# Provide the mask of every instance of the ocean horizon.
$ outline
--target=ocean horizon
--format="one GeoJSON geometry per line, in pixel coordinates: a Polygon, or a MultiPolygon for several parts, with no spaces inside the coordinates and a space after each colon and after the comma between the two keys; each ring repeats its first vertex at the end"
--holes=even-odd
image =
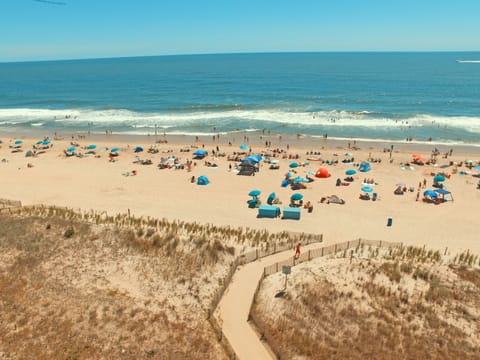
{"type": "Polygon", "coordinates": [[[113,132],[123,134],[169,134],[206,135],[236,132],[266,132],[276,134],[299,134],[316,137],[326,135],[330,138],[403,141],[407,140],[480,145],[480,64],[473,62],[460,62],[456,60],[479,60],[480,52],[323,52],[319,53],[253,53],[177,55],[7,63],[0,63],[0,131],[83,132],[113,132]]]}

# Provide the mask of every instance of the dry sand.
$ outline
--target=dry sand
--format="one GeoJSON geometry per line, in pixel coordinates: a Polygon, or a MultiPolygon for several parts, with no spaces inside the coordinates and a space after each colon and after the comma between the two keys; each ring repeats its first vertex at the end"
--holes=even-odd
{"type": "MultiPolygon", "coordinates": [[[[254,228],[263,228],[273,231],[289,230],[323,234],[326,244],[360,238],[376,240],[396,241],[458,252],[468,249],[480,253],[480,243],[478,233],[478,215],[480,208],[480,190],[476,190],[477,178],[471,176],[477,172],[458,166],[458,172],[465,171],[467,175],[453,174],[445,183],[445,187],[453,193],[454,200],[438,205],[415,201],[419,181],[427,180],[427,188],[431,188],[433,177],[429,174],[441,171],[452,173],[454,166],[441,168],[451,161],[460,162],[471,159],[477,163],[480,159],[480,147],[454,147],[453,155],[447,159],[439,157],[436,165],[414,166],[414,170],[402,170],[400,164],[412,161],[412,152],[419,152],[427,159],[435,144],[395,144],[392,163],[384,149],[390,145],[382,143],[356,143],[357,149],[348,149],[346,141],[335,142],[315,139],[272,137],[272,148],[285,149],[289,143],[288,154],[298,154],[300,163],[308,161],[306,151],[322,152],[320,157],[326,160],[339,160],[336,165],[322,165],[317,161],[310,161],[310,165],[295,169],[298,175],[302,176],[323,166],[333,175],[326,179],[316,179],[300,192],[314,205],[312,214],[303,209],[301,220],[257,219],[257,210],[247,208],[248,193],[253,189],[260,189],[264,204],[269,192],[275,192],[286,207],[293,192],[290,188],[282,188],[281,184],[292,160],[279,158],[280,170],[269,170],[269,164],[262,163],[259,172],[254,176],[238,176],[234,170],[230,172],[227,157],[212,157],[211,152],[218,144],[220,151],[229,155],[238,151],[242,135],[223,136],[215,143],[211,137],[196,139],[184,136],[167,136],[168,143],[157,144],[160,152],[153,155],[144,152],[135,155],[134,146],[141,145],[146,149],[155,142],[154,136],[128,137],[97,135],[76,140],[81,146],[96,143],[98,158],[91,155],[82,158],[65,156],[62,151],[70,146],[70,140],[54,140],[52,148],[34,158],[25,158],[25,153],[38,139],[24,137],[23,152],[13,153],[9,147],[15,139],[14,134],[1,136],[0,159],[7,159],[0,163],[0,198],[21,200],[24,205],[39,203],[102,211],[106,211],[110,214],[131,212],[132,214],[254,228]],[[158,169],[157,165],[162,157],[175,155],[183,160],[192,159],[192,152],[179,152],[182,148],[194,146],[201,148],[203,143],[210,154],[205,160],[218,164],[216,168],[205,166],[203,160],[197,160],[193,170],[158,169]],[[381,159],[381,163],[373,163],[371,172],[354,174],[355,181],[348,186],[335,186],[336,178],[346,178],[345,171],[353,166],[342,162],[346,151],[352,153],[356,164],[371,157],[381,159]],[[380,196],[376,202],[359,200],[363,178],[373,178],[376,183],[373,190],[380,196]],[[320,198],[335,194],[347,201],[345,205],[319,203],[320,198]],[[207,175],[211,182],[207,187],[190,183],[191,176],[207,175]],[[416,191],[397,196],[393,193],[397,183],[405,183],[407,187],[414,187],[416,191]],[[107,147],[122,147],[116,162],[109,162],[107,147]],[[133,164],[136,155],[142,159],[151,158],[154,165],[133,164]],[[133,170],[137,170],[137,176],[123,176],[133,170]],[[387,218],[393,218],[393,226],[387,227],[387,218]]],[[[266,137],[251,136],[249,143],[254,154],[265,151],[266,137]]],[[[444,154],[451,146],[438,146],[444,154]]]]}

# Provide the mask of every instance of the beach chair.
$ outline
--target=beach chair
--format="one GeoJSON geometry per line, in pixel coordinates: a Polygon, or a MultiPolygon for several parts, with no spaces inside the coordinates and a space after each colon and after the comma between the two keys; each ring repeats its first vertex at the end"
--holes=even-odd
{"type": "Polygon", "coordinates": [[[372,195],[372,201],[376,201],[378,196],[377,193],[374,192],[372,195]]]}

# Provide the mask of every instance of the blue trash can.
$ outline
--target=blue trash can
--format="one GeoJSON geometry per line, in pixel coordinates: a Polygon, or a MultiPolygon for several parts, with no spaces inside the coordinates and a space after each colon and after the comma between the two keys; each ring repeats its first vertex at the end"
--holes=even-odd
{"type": "Polygon", "coordinates": [[[388,218],[387,222],[387,226],[390,227],[392,226],[393,220],[392,218],[388,218]]]}

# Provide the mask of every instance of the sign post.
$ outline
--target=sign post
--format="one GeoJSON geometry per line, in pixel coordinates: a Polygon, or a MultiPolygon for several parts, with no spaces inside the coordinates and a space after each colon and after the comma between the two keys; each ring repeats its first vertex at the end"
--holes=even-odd
{"type": "Polygon", "coordinates": [[[288,289],[287,288],[287,280],[288,276],[291,272],[291,266],[287,265],[283,265],[282,270],[283,274],[285,274],[285,281],[284,290],[288,289]]]}

